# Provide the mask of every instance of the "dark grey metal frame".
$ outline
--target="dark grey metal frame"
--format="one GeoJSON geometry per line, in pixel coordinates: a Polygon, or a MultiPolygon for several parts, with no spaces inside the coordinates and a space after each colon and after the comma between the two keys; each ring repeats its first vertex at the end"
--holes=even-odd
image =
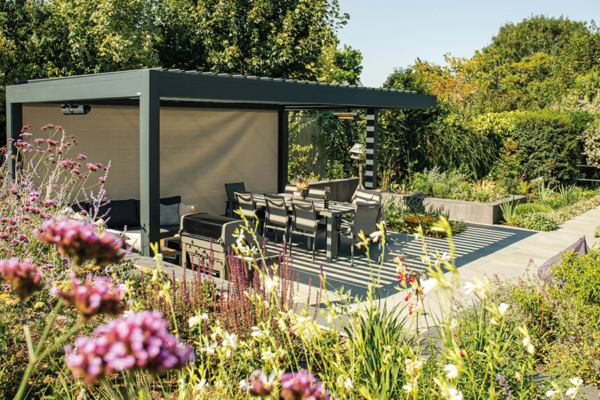
{"type": "MultiPolygon", "coordinates": [[[[159,241],[160,205],[160,108],[168,103],[178,106],[205,108],[214,107],[245,109],[272,109],[278,111],[278,192],[284,192],[287,176],[288,152],[287,148],[288,136],[287,115],[290,110],[333,109],[432,109],[436,107],[436,97],[408,91],[356,87],[352,85],[342,85],[206,72],[175,70],[157,68],[35,80],[6,87],[7,133],[13,139],[18,139],[23,123],[22,105],[29,103],[99,102],[116,105],[138,101],[140,116],[140,182],[142,255],[150,255],[150,243],[159,241]]],[[[10,160],[10,168],[14,172],[15,160],[10,160]]],[[[376,155],[376,142],[374,148],[376,155]]]]}

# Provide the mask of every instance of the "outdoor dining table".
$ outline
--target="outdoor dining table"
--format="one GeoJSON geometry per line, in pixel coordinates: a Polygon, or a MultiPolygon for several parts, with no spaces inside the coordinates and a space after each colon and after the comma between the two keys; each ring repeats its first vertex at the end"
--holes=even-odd
{"type": "MultiPolygon", "coordinates": [[[[331,262],[337,255],[338,248],[339,226],[337,222],[343,214],[354,214],[356,211],[356,206],[352,204],[334,202],[330,201],[327,209],[325,208],[323,200],[315,199],[307,199],[313,201],[318,217],[325,218],[327,219],[327,239],[326,254],[327,262],[331,262]]],[[[253,194],[253,198],[256,203],[256,206],[262,208],[266,207],[266,203],[264,199],[264,194],[260,194],[253,194]]],[[[289,212],[292,212],[291,201],[293,197],[291,194],[287,193],[278,195],[285,198],[287,207],[289,212]]]]}

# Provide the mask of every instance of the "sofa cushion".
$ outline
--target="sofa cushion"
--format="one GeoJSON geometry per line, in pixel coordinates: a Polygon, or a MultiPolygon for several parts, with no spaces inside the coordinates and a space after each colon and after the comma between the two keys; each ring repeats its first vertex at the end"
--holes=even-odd
{"type": "Polygon", "coordinates": [[[160,200],[160,204],[169,206],[170,205],[178,204],[181,203],[181,196],[172,196],[174,197],[162,198],[160,200]]]}
{"type": "Polygon", "coordinates": [[[123,228],[126,224],[128,227],[133,226],[139,226],[140,224],[135,200],[131,199],[129,200],[113,200],[108,204],[100,208],[99,216],[104,215],[108,209],[110,209],[109,213],[103,219],[107,220],[107,228],[123,228]]]}
{"type": "Polygon", "coordinates": [[[161,227],[164,226],[179,225],[179,204],[170,205],[166,205],[160,204],[160,223],[161,227]]]}

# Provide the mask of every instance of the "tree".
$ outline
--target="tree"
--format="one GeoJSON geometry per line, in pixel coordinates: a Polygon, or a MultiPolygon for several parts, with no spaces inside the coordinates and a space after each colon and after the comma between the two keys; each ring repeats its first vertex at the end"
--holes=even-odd
{"type": "MultiPolygon", "coordinates": [[[[153,67],[159,67],[206,70],[218,72],[306,80],[340,79],[355,80],[360,72],[360,52],[347,48],[338,51],[337,30],[346,23],[348,16],[340,14],[338,0],[259,0],[251,2],[242,0],[6,0],[0,6],[0,117],[4,123],[4,100],[5,86],[16,83],[17,79],[30,79],[153,67]],[[333,65],[327,61],[325,55],[333,50],[333,65]]],[[[5,137],[5,123],[0,125],[0,140],[5,137]]]]}

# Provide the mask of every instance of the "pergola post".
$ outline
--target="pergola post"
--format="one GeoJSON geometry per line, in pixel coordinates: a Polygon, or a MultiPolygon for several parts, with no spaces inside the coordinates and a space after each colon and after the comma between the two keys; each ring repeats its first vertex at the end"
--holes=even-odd
{"type": "Polygon", "coordinates": [[[377,188],[377,147],[378,125],[377,123],[378,119],[378,109],[368,108],[367,111],[367,126],[366,149],[366,161],[365,184],[365,189],[374,190],[377,188]]]}
{"type": "Polygon", "coordinates": [[[288,159],[289,145],[288,140],[289,134],[288,130],[289,116],[289,112],[280,109],[278,112],[278,193],[282,193],[285,191],[285,187],[288,182],[288,159]]]}
{"type": "MultiPolygon", "coordinates": [[[[7,100],[6,106],[7,138],[11,138],[15,141],[19,139],[22,127],[23,127],[23,111],[22,103],[12,103],[7,100]]],[[[7,143],[7,148],[10,149],[11,153],[15,158],[11,157],[9,160],[9,170],[12,174],[12,178],[15,179],[16,165],[18,161],[17,150],[13,143],[11,144],[7,143]]]]}
{"type": "Polygon", "coordinates": [[[160,90],[160,78],[157,71],[149,70],[143,70],[141,92],[139,99],[140,129],[140,207],[141,239],[141,254],[145,256],[151,256],[150,244],[159,242],[160,226],[160,90]]]}

